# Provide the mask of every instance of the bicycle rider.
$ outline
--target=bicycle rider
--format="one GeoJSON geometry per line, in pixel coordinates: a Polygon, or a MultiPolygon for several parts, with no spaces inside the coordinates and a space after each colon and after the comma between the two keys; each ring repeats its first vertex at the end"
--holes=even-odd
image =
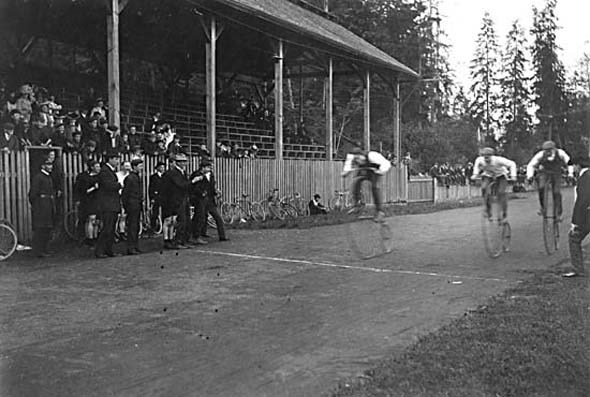
{"type": "Polygon", "coordinates": [[[517,168],[515,162],[504,157],[494,155],[495,151],[490,147],[486,147],[481,150],[481,155],[475,161],[473,171],[471,178],[473,180],[478,178],[481,173],[482,182],[481,186],[482,190],[482,195],[486,207],[485,216],[491,220],[491,205],[489,197],[486,197],[485,192],[491,182],[496,181],[497,185],[497,193],[502,209],[502,220],[506,219],[507,215],[507,203],[506,190],[509,180],[514,181],[517,176],[517,168]]]}
{"type": "Polygon", "coordinates": [[[372,191],[373,199],[376,209],[375,221],[383,221],[384,217],[384,213],[382,210],[382,202],[379,187],[379,182],[382,176],[386,174],[391,167],[391,162],[378,152],[374,151],[364,152],[358,143],[347,155],[341,175],[343,178],[354,171],[352,186],[352,191],[354,206],[348,213],[356,212],[360,210],[360,195],[362,182],[366,180],[370,182],[372,191]]]}
{"type": "Polygon", "coordinates": [[[564,150],[557,148],[555,142],[551,141],[545,141],[542,146],[542,150],[536,153],[527,165],[527,181],[531,183],[536,169],[538,172],[538,190],[540,209],[538,215],[544,215],[544,192],[546,184],[550,181],[553,185],[553,198],[555,205],[557,220],[561,222],[562,216],[562,201],[560,189],[562,180],[562,168],[567,166],[571,158],[564,150]]]}

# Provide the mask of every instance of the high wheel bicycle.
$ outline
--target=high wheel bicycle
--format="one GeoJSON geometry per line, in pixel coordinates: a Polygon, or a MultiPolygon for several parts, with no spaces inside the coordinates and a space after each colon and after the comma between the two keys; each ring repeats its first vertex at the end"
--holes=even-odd
{"type": "Polygon", "coordinates": [[[64,229],[68,237],[72,240],[77,242],[82,241],[85,237],[83,230],[78,223],[82,221],[79,219],[79,215],[78,206],[65,214],[64,219],[64,229]]]}
{"type": "Polygon", "coordinates": [[[502,253],[510,251],[511,233],[511,228],[509,222],[503,217],[503,213],[501,203],[499,199],[497,190],[498,184],[495,178],[487,187],[484,193],[484,204],[488,199],[490,203],[490,214],[487,215],[485,203],[483,208],[482,225],[482,231],[485,250],[490,258],[498,258],[502,253]]]}
{"type": "Polygon", "coordinates": [[[554,199],[554,189],[553,182],[550,178],[545,185],[543,197],[544,201],[543,212],[543,235],[545,250],[549,256],[559,249],[559,220],[556,213],[556,209],[554,199]]]}
{"type": "Polygon", "coordinates": [[[13,255],[16,250],[18,242],[18,238],[15,230],[13,226],[6,220],[0,220],[0,261],[6,260],[13,255]]]}
{"type": "Polygon", "coordinates": [[[392,252],[393,248],[393,237],[391,228],[387,220],[377,221],[373,215],[360,215],[357,220],[353,221],[348,224],[348,236],[349,244],[353,253],[360,259],[365,260],[378,257],[392,252]]]}

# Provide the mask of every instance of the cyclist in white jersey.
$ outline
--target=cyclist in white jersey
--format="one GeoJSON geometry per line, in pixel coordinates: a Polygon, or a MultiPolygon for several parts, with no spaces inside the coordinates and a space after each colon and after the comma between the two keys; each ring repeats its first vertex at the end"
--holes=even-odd
{"type": "MultiPolygon", "coordinates": [[[[494,148],[486,147],[481,150],[481,156],[477,157],[474,164],[473,173],[471,177],[472,180],[478,178],[481,173],[482,183],[482,195],[485,201],[485,191],[491,182],[497,181],[497,193],[502,209],[502,213],[504,220],[507,216],[507,206],[506,189],[509,180],[516,180],[517,174],[517,168],[515,162],[504,157],[494,155],[494,148]]],[[[491,204],[488,196],[488,200],[484,203],[486,207],[486,217],[491,219],[491,204]]]]}
{"type": "MultiPolygon", "coordinates": [[[[567,166],[570,161],[570,156],[564,150],[556,148],[555,142],[551,141],[545,141],[542,146],[542,150],[536,153],[527,165],[527,180],[531,182],[536,170],[539,170],[537,179],[540,208],[539,215],[543,215],[544,211],[544,192],[545,186],[550,180],[553,184],[553,197],[558,221],[561,221],[562,213],[562,200],[560,191],[562,180],[562,169],[567,166]]],[[[570,167],[569,172],[573,173],[573,167],[570,167]]]]}

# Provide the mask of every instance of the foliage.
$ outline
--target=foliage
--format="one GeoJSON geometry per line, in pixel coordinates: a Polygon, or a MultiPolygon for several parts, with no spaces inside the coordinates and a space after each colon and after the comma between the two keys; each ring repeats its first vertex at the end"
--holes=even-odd
{"type": "Polygon", "coordinates": [[[495,133],[497,125],[497,113],[498,93],[497,89],[499,48],[493,21],[487,11],[482,20],[482,25],[476,41],[476,48],[475,55],[471,62],[470,69],[470,75],[473,83],[469,90],[472,98],[469,107],[469,114],[475,126],[484,133],[488,145],[492,146],[495,141],[495,133]]]}
{"type": "Polygon", "coordinates": [[[525,74],[528,63],[525,53],[526,41],[522,27],[515,20],[507,36],[506,45],[502,58],[500,78],[499,84],[501,89],[500,94],[500,125],[503,131],[503,146],[505,155],[521,164],[525,162],[529,156],[528,152],[534,148],[535,142],[533,135],[532,119],[529,113],[532,103],[532,95],[530,89],[530,79],[525,74]]]}
{"type": "Polygon", "coordinates": [[[533,58],[535,102],[537,106],[536,114],[540,121],[538,128],[539,132],[547,139],[554,139],[559,145],[572,138],[564,137],[567,106],[565,87],[565,73],[563,65],[558,56],[558,47],[556,43],[556,34],[558,29],[557,18],[555,14],[556,0],[547,0],[544,9],[533,8],[534,18],[531,32],[534,37],[534,42],[532,50],[533,58]]]}

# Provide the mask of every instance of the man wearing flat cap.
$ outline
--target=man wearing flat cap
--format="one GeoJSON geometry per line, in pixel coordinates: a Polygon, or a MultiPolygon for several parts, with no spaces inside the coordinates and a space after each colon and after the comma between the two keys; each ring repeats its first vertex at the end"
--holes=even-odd
{"type": "Polygon", "coordinates": [[[42,258],[50,256],[48,249],[48,244],[55,220],[56,212],[56,204],[54,192],[53,181],[51,174],[53,166],[53,161],[46,160],[42,163],[40,172],[32,178],[29,194],[29,201],[31,205],[32,213],[32,223],[33,233],[32,248],[34,255],[42,258]]]}
{"type": "Polygon", "coordinates": [[[2,132],[0,135],[0,150],[11,152],[14,151],[18,151],[20,147],[18,138],[14,134],[15,128],[14,124],[10,122],[5,122],[2,127],[2,132]]]}
{"type": "Polygon", "coordinates": [[[105,157],[107,162],[103,166],[98,176],[98,194],[101,217],[103,223],[103,227],[99,235],[95,249],[95,254],[97,258],[115,257],[113,249],[115,238],[115,234],[116,222],[118,215],[121,210],[119,192],[122,187],[119,182],[116,173],[119,162],[119,154],[114,151],[107,151],[105,157]]]}
{"type": "Polygon", "coordinates": [[[171,164],[169,169],[163,174],[161,188],[163,226],[164,242],[164,248],[169,249],[188,248],[186,244],[188,237],[188,223],[190,216],[188,197],[190,182],[186,174],[186,166],[188,159],[185,154],[176,154],[170,158],[171,164]]]}
{"type": "Polygon", "coordinates": [[[590,173],[588,172],[590,165],[590,158],[585,154],[583,155],[574,157],[572,161],[579,175],[576,183],[574,208],[572,216],[571,227],[568,234],[568,239],[571,264],[573,269],[562,275],[568,277],[577,276],[585,276],[586,274],[584,266],[583,255],[581,244],[584,239],[590,232],[590,173]]]}
{"type": "Polygon", "coordinates": [[[551,141],[545,141],[542,145],[542,150],[536,153],[527,165],[527,178],[530,184],[536,170],[538,173],[537,181],[538,187],[538,194],[540,206],[539,215],[544,215],[544,193],[546,184],[551,182],[553,185],[553,198],[555,205],[556,214],[559,221],[561,221],[562,215],[562,198],[560,189],[562,180],[562,168],[566,168],[571,158],[564,150],[557,148],[555,142],[551,141]]]}
{"type": "Polygon", "coordinates": [[[127,215],[126,219],[127,233],[127,255],[136,255],[142,252],[138,248],[138,240],[140,220],[140,215],[143,203],[143,191],[141,181],[141,172],[143,169],[143,160],[139,158],[131,160],[131,171],[125,179],[121,197],[124,210],[127,215]]]}

